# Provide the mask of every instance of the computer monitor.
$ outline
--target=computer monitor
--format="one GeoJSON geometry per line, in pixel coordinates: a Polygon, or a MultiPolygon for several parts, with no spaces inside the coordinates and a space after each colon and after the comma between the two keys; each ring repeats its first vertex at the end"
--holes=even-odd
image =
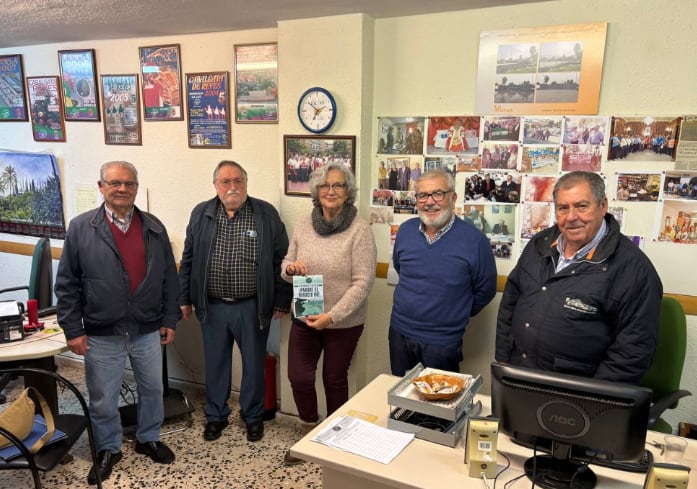
{"type": "Polygon", "coordinates": [[[535,449],[535,455],[525,462],[525,473],[539,486],[551,489],[591,489],[597,480],[587,463],[613,466],[614,461],[636,461],[645,455],[645,444],[652,390],[642,387],[519,367],[495,362],[491,364],[492,382],[492,416],[499,418],[499,431],[510,436],[513,440],[535,449]],[[538,455],[536,450],[542,450],[550,455],[538,455]]]}

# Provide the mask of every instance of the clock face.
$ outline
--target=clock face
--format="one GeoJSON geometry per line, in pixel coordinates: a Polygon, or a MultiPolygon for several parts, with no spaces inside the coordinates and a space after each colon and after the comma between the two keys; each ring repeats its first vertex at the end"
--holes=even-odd
{"type": "Polygon", "coordinates": [[[315,133],[320,133],[329,129],[335,121],[336,113],[336,104],[332,95],[325,89],[318,87],[307,89],[300,98],[298,106],[298,116],[301,123],[308,131],[315,133]]]}

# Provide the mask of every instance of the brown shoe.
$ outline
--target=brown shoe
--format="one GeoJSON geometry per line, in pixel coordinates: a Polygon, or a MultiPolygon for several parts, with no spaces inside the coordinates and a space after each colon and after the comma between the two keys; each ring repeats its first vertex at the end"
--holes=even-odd
{"type": "Polygon", "coordinates": [[[301,464],[305,462],[305,460],[292,456],[289,449],[285,453],[283,461],[286,466],[293,466],[301,464]]]}

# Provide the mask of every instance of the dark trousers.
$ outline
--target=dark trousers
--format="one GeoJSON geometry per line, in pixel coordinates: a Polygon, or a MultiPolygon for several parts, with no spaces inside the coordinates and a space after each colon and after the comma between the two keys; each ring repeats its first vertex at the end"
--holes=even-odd
{"type": "Polygon", "coordinates": [[[332,329],[316,330],[297,320],[293,320],[289,339],[288,356],[288,376],[292,387],[293,395],[301,420],[311,423],[319,420],[317,396],[315,386],[316,370],[320,355],[324,352],[322,368],[323,382],[326,397],[327,415],[332,413],[348,400],[348,370],[354,352],[363,330],[363,325],[342,329],[332,329]]]}
{"type": "Polygon", "coordinates": [[[402,376],[419,362],[425,367],[455,372],[459,372],[459,364],[462,359],[462,343],[450,345],[441,345],[425,344],[401,334],[390,326],[388,335],[391,369],[393,375],[402,376]]]}
{"type": "Polygon", "coordinates": [[[233,347],[236,342],[241,353],[243,367],[240,390],[240,409],[243,420],[248,424],[262,421],[264,410],[264,399],[265,393],[264,372],[268,327],[260,331],[256,300],[252,298],[241,302],[231,303],[208,301],[206,318],[202,325],[202,332],[204,344],[206,387],[206,405],[204,410],[208,421],[218,422],[227,420],[231,410],[227,403],[231,388],[231,374],[233,347]]]}

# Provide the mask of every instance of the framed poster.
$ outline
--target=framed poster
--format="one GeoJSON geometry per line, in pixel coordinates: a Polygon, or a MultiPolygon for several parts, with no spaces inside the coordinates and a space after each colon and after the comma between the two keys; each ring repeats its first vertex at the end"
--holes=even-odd
{"type": "Polygon", "coordinates": [[[28,116],[24,84],[22,58],[20,54],[12,55],[0,56],[0,122],[15,121],[28,121],[28,116]]]}
{"type": "Polygon", "coordinates": [[[278,52],[277,42],[257,44],[235,45],[235,122],[240,123],[278,123],[278,70],[277,66],[278,52]]]}
{"type": "Polygon", "coordinates": [[[138,93],[138,74],[125,74],[123,75],[101,75],[101,86],[103,97],[103,108],[105,144],[124,145],[141,145],[140,103],[138,93]]]}
{"type": "Polygon", "coordinates": [[[584,114],[597,114],[607,31],[607,21],[595,23],[522,28],[480,32],[476,112],[480,114],[529,115],[584,114]]]}
{"type": "Polygon", "coordinates": [[[37,76],[26,78],[27,91],[31,113],[33,137],[35,141],[66,141],[65,127],[62,116],[63,111],[58,76],[37,76]]]}
{"type": "Polygon", "coordinates": [[[310,196],[309,177],[313,171],[329,163],[337,162],[349,167],[355,176],[355,169],[356,137],[352,136],[289,135],[284,135],[284,151],[285,195],[291,195],[310,196]]]}
{"type": "Polygon", "coordinates": [[[62,89],[64,109],[64,117],[66,121],[100,121],[99,102],[99,93],[97,84],[95,52],[92,48],[87,50],[68,50],[58,51],[59,62],[62,84],[62,89]]]}
{"type": "Polygon", "coordinates": [[[148,121],[157,120],[183,120],[180,57],[180,48],[178,44],[144,47],[139,48],[140,63],[142,82],[142,91],[144,120],[148,121]]]}
{"type": "Polygon", "coordinates": [[[223,72],[211,72],[186,74],[188,129],[188,142],[190,148],[231,148],[229,116],[229,76],[227,71],[223,72]]]}

